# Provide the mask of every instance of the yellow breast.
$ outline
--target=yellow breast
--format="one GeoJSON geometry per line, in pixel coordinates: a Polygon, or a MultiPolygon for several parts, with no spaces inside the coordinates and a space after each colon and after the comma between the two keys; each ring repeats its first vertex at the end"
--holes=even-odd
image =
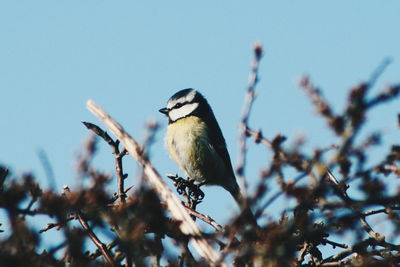
{"type": "Polygon", "coordinates": [[[210,144],[207,133],[207,126],[202,120],[194,116],[189,116],[168,125],[166,140],[166,144],[171,157],[179,166],[183,170],[187,176],[196,180],[199,182],[203,182],[208,179],[211,174],[210,171],[214,172],[215,167],[212,165],[221,164],[220,159],[214,149],[210,144]]]}

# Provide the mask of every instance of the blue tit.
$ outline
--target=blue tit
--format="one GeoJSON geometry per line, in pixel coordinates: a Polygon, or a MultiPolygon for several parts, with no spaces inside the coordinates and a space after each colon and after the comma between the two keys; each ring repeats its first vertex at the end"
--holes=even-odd
{"type": "Polygon", "coordinates": [[[176,93],[168,100],[166,108],[158,110],[167,116],[169,121],[165,140],[166,146],[171,157],[188,177],[197,183],[203,185],[219,185],[226,189],[240,205],[241,201],[241,196],[239,187],[235,177],[230,158],[223,135],[212,110],[206,99],[196,90],[190,88],[184,89],[176,93]]]}

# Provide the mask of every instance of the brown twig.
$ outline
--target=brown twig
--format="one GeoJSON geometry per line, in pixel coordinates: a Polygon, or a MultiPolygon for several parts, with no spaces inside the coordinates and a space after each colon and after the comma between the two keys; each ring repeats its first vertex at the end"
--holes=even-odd
{"type": "Polygon", "coordinates": [[[81,122],[90,130],[100,137],[109,144],[112,149],[112,153],[114,154],[115,160],[115,166],[118,182],[117,180],[118,186],[118,195],[119,201],[124,204],[126,200],[126,196],[124,188],[124,180],[126,179],[127,175],[128,174],[124,174],[123,170],[122,159],[127,153],[128,152],[124,149],[120,152],[119,145],[119,141],[118,139],[115,141],[111,138],[107,132],[103,130],[98,126],[92,123],[86,122],[81,122]]]}
{"type": "Polygon", "coordinates": [[[265,138],[262,133],[261,129],[257,131],[255,131],[248,127],[245,127],[247,128],[242,129],[246,131],[246,135],[249,135],[254,137],[255,144],[256,143],[262,143],[266,146],[270,148],[272,147],[272,142],[265,138]]]}
{"type": "Polygon", "coordinates": [[[375,242],[374,245],[377,245],[398,251],[400,248],[400,246],[389,243],[385,240],[385,236],[380,234],[379,233],[374,231],[370,225],[366,220],[366,216],[357,209],[356,205],[353,205],[353,201],[348,195],[346,191],[345,187],[339,185],[336,179],[329,170],[327,173],[327,175],[332,184],[334,184],[336,191],[340,197],[344,200],[345,204],[347,204],[350,209],[354,211],[356,215],[359,219],[363,228],[368,234],[372,238],[373,238],[375,242]]]}
{"type": "MultiPolygon", "coordinates": [[[[386,92],[382,93],[369,102],[366,99],[366,93],[371,86],[381,74],[386,65],[384,65],[375,72],[368,84],[362,84],[351,91],[350,96],[349,103],[345,114],[341,116],[335,116],[329,105],[323,98],[318,88],[317,88],[310,82],[308,77],[304,77],[300,83],[301,87],[305,90],[310,97],[313,103],[316,107],[319,113],[323,115],[327,120],[332,129],[334,129],[336,133],[342,137],[341,144],[336,154],[333,158],[332,163],[327,165],[328,166],[338,162],[343,158],[351,151],[350,148],[365,119],[365,111],[371,106],[385,101],[391,99],[399,93],[399,88],[392,87],[386,92]]],[[[340,185],[336,178],[332,174],[326,166],[327,178],[335,188],[335,190],[347,206],[356,213],[364,230],[379,243],[386,243],[383,236],[373,230],[363,215],[356,207],[353,202],[347,194],[345,186],[340,185]]]]}
{"type": "MultiPolygon", "coordinates": [[[[119,203],[123,204],[126,203],[126,193],[130,188],[127,190],[125,190],[124,181],[127,177],[127,174],[124,174],[122,160],[125,155],[129,153],[127,151],[124,147],[120,152],[119,146],[120,142],[118,139],[114,141],[108,134],[107,132],[103,130],[98,126],[94,124],[87,122],[82,122],[88,129],[92,131],[99,136],[109,144],[112,150],[114,156],[115,162],[115,168],[117,176],[117,196],[119,203]]],[[[132,266],[131,258],[126,254],[126,266],[128,267],[132,266]]],[[[119,227],[114,226],[116,230],[119,227]]]]}
{"type": "Polygon", "coordinates": [[[304,90],[309,97],[312,103],[315,107],[317,113],[322,115],[326,120],[328,124],[335,132],[339,136],[344,134],[345,127],[344,120],[342,116],[335,115],[331,107],[328,103],[324,98],[320,89],[315,86],[310,80],[309,76],[305,76],[301,78],[299,83],[300,87],[304,90]]]}
{"type": "Polygon", "coordinates": [[[240,125],[239,130],[240,128],[239,142],[240,148],[238,161],[236,169],[236,173],[241,184],[243,188],[243,195],[246,199],[246,192],[247,184],[244,177],[245,175],[246,158],[247,150],[247,144],[246,140],[248,135],[247,131],[248,127],[248,123],[251,110],[253,104],[256,96],[255,90],[259,79],[258,74],[259,66],[263,53],[263,49],[260,43],[255,43],[253,48],[254,52],[254,58],[252,62],[252,68],[249,77],[249,83],[247,89],[241,117],[240,125]]]}
{"type": "Polygon", "coordinates": [[[223,227],[219,224],[213,219],[209,216],[198,212],[190,208],[185,206],[186,210],[192,215],[196,217],[205,222],[211,226],[219,232],[223,231],[223,227]]]}
{"type": "Polygon", "coordinates": [[[393,100],[393,98],[398,96],[400,93],[400,85],[393,85],[395,86],[390,86],[384,91],[379,94],[369,101],[368,102],[366,105],[367,108],[370,108],[378,104],[381,104],[386,102],[387,101],[393,100]]]}
{"type": "Polygon", "coordinates": [[[325,239],[324,242],[331,245],[333,248],[338,247],[346,249],[349,247],[348,245],[339,243],[329,240],[325,239]]]}
{"type": "Polygon", "coordinates": [[[390,207],[381,209],[377,210],[373,210],[362,213],[364,214],[361,215],[365,217],[378,214],[383,213],[388,214],[392,211],[390,210],[400,210],[400,207],[390,207]]]}
{"type": "Polygon", "coordinates": [[[343,199],[344,203],[346,203],[350,209],[354,211],[359,219],[362,225],[364,230],[373,238],[380,242],[384,242],[385,237],[374,231],[367,221],[366,222],[365,216],[363,216],[361,212],[359,212],[357,208],[353,205],[353,201],[348,195],[346,191],[347,187],[341,186],[337,180],[329,170],[327,170],[327,178],[335,188],[335,190],[339,196],[343,199]]]}
{"type": "Polygon", "coordinates": [[[101,252],[108,264],[109,264],[114,267],[115,266],[117,266],[110,251],[106,245],[100,241],[100,240],[90,227],[87,222],[79,212],[77,215],[78,220],[87,233],[89,237],[101,252]]]}
{"type": "MultiPolygon", "coordinates": [[[[374,247],[380,244],[377,244],[375,239],[373,238],[367,238],[357,243],[352,246],[350,246],[344,250],[341,251],[335,255],[329,257],[323,260],[321,266],[336,266],[331,264],[336,263],[338,263],[338,266],[343,266],[345,262],[343,259],[344,259],[355,253],[359,253],[361,249],[361,251],[366,250],[367,247],[374,247]]],[[[398,251],[398,250],[400,246],[397,246],[389,248],[389,250],[394,250],[398,251]]],[[[382,257],[381,251],[376,250],[377,254],[382,257]]]]}
{"type": "MultiPolygon", "coordinates": [[[[102,255],[102,250],[98,248],[99,249],[95,249],[97,250],[90,254],[89,253],[89,258],[94,259],[102,255]]],[[[116,246],[120,243],[117,242],[120,240],[116,239],[114,240],[106,246],[107,250],[110,251],[116,246]]]]}
{"type": "MultiPolygon", "coordinates": [[[[92,241],[102,253],[102,254],[107,262],[111,266],[116,267],[117,265],[115,262],[111,253],[105,244],[100,241],[100,240],[88,224],[81,213],[81,212],[77,211],[73,216],[77,219],[92,241]]],[[[68,197],[69,194],[70,196],[70,189],[68,186],[64,186],[62,193],[63,196],[68,197]]]]}
{"type": "MultiPolygon", "coordinates": [[[[40,230],[39,229],[39,233],[42,233],[54,228],[56,228],[56,230],[62,229],[61,228],[64,226],[65,222],[64,224],[60,223],[48,223],[45,227],[40,230]]],[[[66,221],[67,222],[78,218],[74,215],[70,215],[69,219],[68,217],[66,221]]]]}

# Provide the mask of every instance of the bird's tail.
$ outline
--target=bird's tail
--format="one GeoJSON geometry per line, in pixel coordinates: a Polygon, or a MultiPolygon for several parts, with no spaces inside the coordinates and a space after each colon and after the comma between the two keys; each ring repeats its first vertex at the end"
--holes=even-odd
{"type": "Polygon", "coordinates": [[[248,201],[244,198],[237,183],[235,180],[235,185],[228,188],[224,188],[229,191],[235,200],[239,207],[241,211],[241,215],[240,218],[245,220],[243,221],[248,222],[256,226],[258,226],[257,221],[257,219],[251,209],[250,209],[248,201]]]}

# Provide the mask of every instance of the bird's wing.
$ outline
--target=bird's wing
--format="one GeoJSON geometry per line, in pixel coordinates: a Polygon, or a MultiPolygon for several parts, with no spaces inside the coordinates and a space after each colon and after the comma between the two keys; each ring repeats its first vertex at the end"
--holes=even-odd
{"type": "Polygon", "coordinates": [[[222,159],[225,164],[227,171],[233,178],[235,177],[231,161],[222,132],[218,124],[217,123],[209,122],[208,124],[210,128],[209,132],[208,130],[209,135],[209,139],[211,143],[215,150],[222,159]]]}

